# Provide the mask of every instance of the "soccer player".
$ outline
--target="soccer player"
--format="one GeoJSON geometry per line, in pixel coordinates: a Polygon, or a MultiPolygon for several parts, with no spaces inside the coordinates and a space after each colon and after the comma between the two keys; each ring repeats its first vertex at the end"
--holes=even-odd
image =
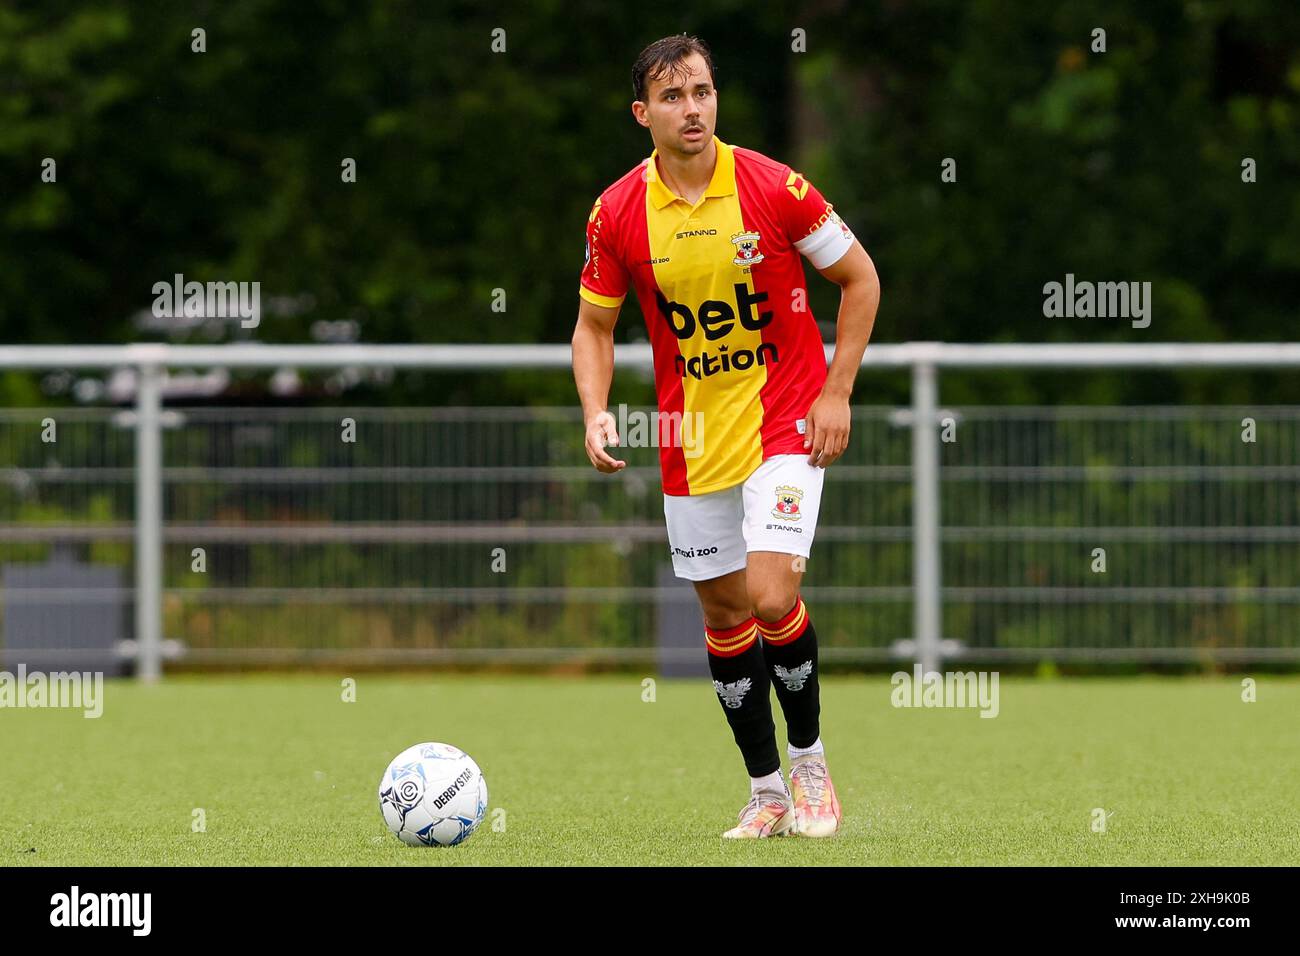
{"type": "Polygon", "coordinates": [[[879,285],[872,260],[820,192],[798,172],[757,152],[723,143],[715,134],[718,100],[710,51],[702,41],[681,34],[647,46],[633,66],[634,118],[650,131],[655,151],[601,194],[590,212],[578,318],[572,342],[574,375],[584,414],[587,453],[598,472],[614,474],[626,466],[604,449],[619,444],[615,418],[606,409],[613,372],[613,330],[628,288],[634,286],[651,340],[660,422],[659,446],[669,547],[676,576],[692,581],[702,607],[707,653],[715,690],[751,780],[750,799],[725,837],[831,836],[842,817],[821,741],[817,634],[798,590],[817,524],[824,472],[845,451],[850,429],[849,398],[879,303],[879,285]],[[821,337],[808,306],[801,255],[842,290],[834,358],[828,369],[821,337]],[[791,787],[784,785],[769,690],[774,688],[787,724],[791,787]]]}

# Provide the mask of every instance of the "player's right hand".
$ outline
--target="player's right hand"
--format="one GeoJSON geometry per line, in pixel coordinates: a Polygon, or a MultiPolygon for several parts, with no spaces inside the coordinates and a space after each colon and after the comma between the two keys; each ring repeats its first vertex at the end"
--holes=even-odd
{"type": "Polygon", "coordinates": [[[604,449],[606,445],[617,446],[619,441],[614,417],[607,411],[600,411],[587,422],[585,447],[589,458],[596,469],[602,473],[612,474],[626,467],[626,462],[612,458],[604,449]]]}

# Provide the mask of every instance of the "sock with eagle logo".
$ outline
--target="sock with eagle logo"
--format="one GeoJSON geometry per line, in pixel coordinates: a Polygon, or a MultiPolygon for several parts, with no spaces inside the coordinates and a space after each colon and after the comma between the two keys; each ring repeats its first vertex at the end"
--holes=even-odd
{"type": "Polygon", "coordinates": [[[770,682],[756,620],[752,616],[732,628],[716,629],[705,624],[708,658],[715,690],[751,778],[760,778],[781,771],[770,697],[770,682]]]}
{"type": "Polygon", "coordinates": [[[771,675],[771,681],[785,717],[789,744],[795,748],[808,748],[818,741],[820,711],[816,635],[802,597],[798,596],[791,610],[777,621],[771,623],[756,618],[757,628],[762,637],[763,656],[771,675]]]}

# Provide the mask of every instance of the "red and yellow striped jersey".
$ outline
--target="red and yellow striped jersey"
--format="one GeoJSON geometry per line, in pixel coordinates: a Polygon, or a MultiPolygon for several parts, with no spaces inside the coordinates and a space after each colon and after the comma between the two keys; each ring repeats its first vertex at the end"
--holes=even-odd
{"type": "Polygon", "coordinates": [[[664,493],[671,495],[703,494],[741,484],[767,457],[803,451],[804,417],[825,383],[827,371],[823,343],[808,303],[801,253],[818,268],[827,268],[847,252],[855,239],[819,191],[798,172],[755,151],[725,144],[716,137],[717,161],[710,184],[694,207],[660,180],[655,152],[603,192],[593,205],[587,226],[587,258],[580,278],[580,296],[595,304],[615,308],[633,285],[650,335],[660,416],[658,436],[664,493]]]}

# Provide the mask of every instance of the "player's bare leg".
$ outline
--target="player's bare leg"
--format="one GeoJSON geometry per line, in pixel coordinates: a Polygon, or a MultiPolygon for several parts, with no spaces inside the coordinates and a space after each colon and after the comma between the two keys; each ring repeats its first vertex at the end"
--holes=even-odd
{"type": "Polygon", "coordinates": [[[793,803],[782,778],[769,694],[770,681],[757,626],[752,611],[744,569],[709,580],[693,582],[704,613],[709,660],[714,685],[751,779],[751,799],[740,812],[738,825],[722,834],[728,838],[759,838],[784,835],[793,829],[795,821],[793,803]]]}
{"type": "Polygon", "coordinates": [[[803,559],[790,554],[765,551],[750,551],[745,585],[762,640],[764,658],[787,723],[796,832],[807,837],[833,836],[839,828],[841,812],[820,739],[819,673],[815,630],[799,592],[803,571],[803,559]]]}

